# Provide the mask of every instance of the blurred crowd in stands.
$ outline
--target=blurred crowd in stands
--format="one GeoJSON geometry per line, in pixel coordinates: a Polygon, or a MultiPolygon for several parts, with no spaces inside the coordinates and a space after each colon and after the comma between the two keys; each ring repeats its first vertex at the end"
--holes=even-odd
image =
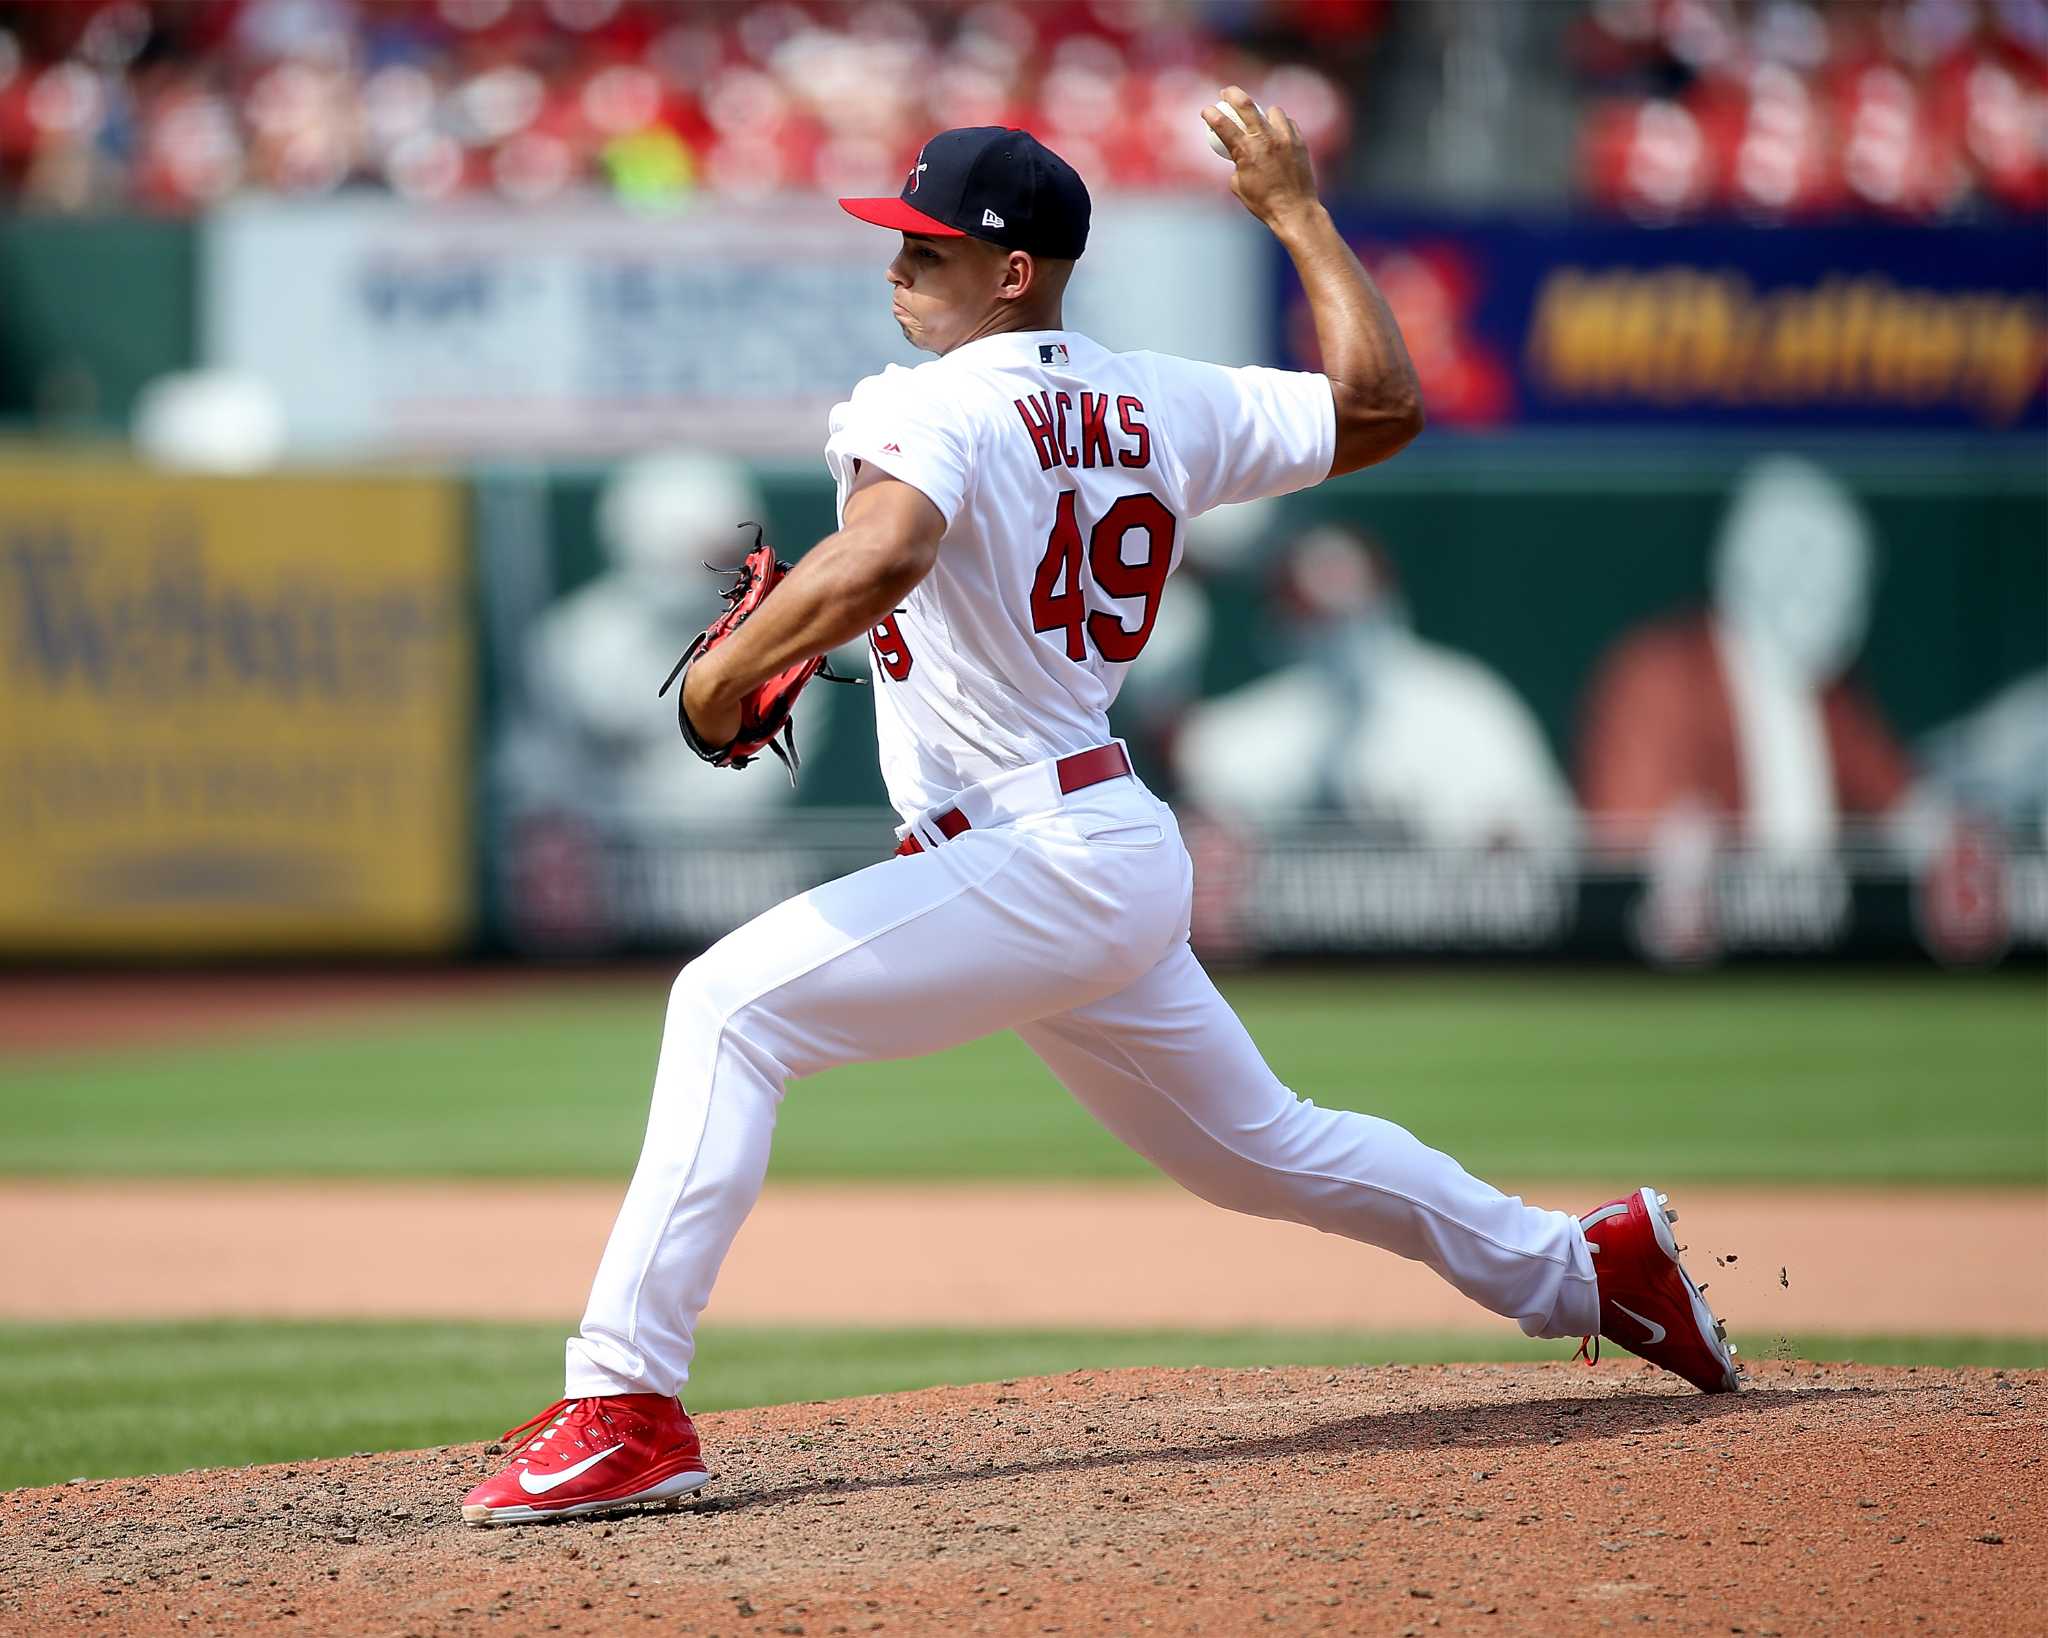
{"type": "MultiPolygon", "coordinates": [[[[0,0],[0,195],[37,209],[193,211],[239,191],[300,195],[373,187],[427,202],[477,192],[529,203],[592,187],[642,203],[798,189],[871,192],[891,186],[932,128],[978,123],[1028,124],[1101,188],[1170,189],[1217,179],[1196,110],[1232,79],[1296,117],[1327,174],[1343,175],[1373,96],[1384,37],[1432,11],[1539,0],[19,0],[0,0]]],[[[1580,108],[1575,194],[1601,206],[1660,218],[1728,208],[1775,215],[1862,211],[1927,216],[2048,204],[2048,0],[1548,0],[1529,76],[1567,81],[1580,108]]],[[[1458,28],[1434,19],[1452,77],[1458,28]]]]}
{"type": "Polygon", "coordinates": [[[1592,100],[1581,128],[1580,181],[1585,197],[1635,214],[1666,218],[1717,208],[1771,216],[1809,216],[1858,212],[1932,218],[1985,207],[2036,211],[2048,203],[2048,0],[1769,0],[1739,8],[1722,0],[1592,0],[1567,42],[1571,66],[1592,100]]]}
{"type": "Polygon", "coordinates": [[[119,204],[183,212],[243,189],[302,195],[367,185],[428,202],[477,191],[532,203],[575,188],[600,187],[649,204],[704,189],[731,196],[806,189],[892,192],[931,129],[972,124],[1029,125],[1100,186],[1165,189],[1218,174],[1197,112],[1223,82],[1240,79],[1291,112],[1322,157],[1348,143],[1348,103],[1338,81],[1306,62],[1326,49],[1340,56],[1383,22],[1386,0],[1240,0],[1195,6],[1111,0],[809,0],[70,0],[61,4],[0,5],[0,176],[9,192],[56,208],[119,204]]]}

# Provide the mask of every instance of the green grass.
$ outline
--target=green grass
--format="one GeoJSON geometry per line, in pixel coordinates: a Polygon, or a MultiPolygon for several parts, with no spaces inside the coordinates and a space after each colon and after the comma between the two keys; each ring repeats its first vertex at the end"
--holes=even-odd
{"type": "MultiPolygon", "coordinates": [[[[0,1394],[11,1409],[0,1429],[0,1489],[66,1480],[486,1440],[559,1394],[562,1328],[529,1324],[322,1323],[261,1321],[147,1325],[0,1325],[0,1394]]],[[[1129,1365],[1338,1365],[1564,1358],[1565,1344],[1528,1342],[1507,1329],[1479,1335],[1300,1332],[1196,1334],[1179,1333],[865,1331],[709,1328],[688,1403],[700,1411],[1129,1365]]],[[[1766,1356],[1920,1365],[2048,1366],[2048,1341],[1965,1339],[1819,1338],[1783,1339],[1760,1351],[1766,1356]]]]}
{"type": "MultiPolygon", "coordinates": [[[[1305,1097],[1398,1120],[1479,1172],[1514,1177],[1974,1181],[2038,1184],[2048,1179],[2048,1001],[2037,976],[1742,974],[1676,979],[1634,974],[1278,975],[1232,980],[1227,990],[1278,1072],[1305,1097]]],[[[456,1002],[434,1012],[233,1045],[120,1051],[0,1065],[0,1171],[16,1175],[345,1175],[626,1177],[639,1145],[661,1020],[663,990],[636,977],[618,992],[506,1003],[456,1002]]],[[[1012,1035],[929,1058],[839,1070],[792,1087],[776,1138],[775,1176],[785,1178],[1131,1177],[1147,1170],[1084,1116],[1012,1035]]]]}

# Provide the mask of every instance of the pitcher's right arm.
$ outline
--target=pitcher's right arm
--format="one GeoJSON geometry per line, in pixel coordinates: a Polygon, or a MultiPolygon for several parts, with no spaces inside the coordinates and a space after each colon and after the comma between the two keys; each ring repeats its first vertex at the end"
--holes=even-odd
{"type": "Polygon", "coordinates": [[[1278,105],[1262,112],[1240,87],[1230,86],[1222,94],[1243,120],[1242,127],[1212,104],[1203,110],[1203,118],[1228,151],[1233,163],[1232,189],[1246,208],[1272,231],[1292,258],[1308,299],[1335,408],[1336,442],[1331,477],[1387,460],[1423,430],[1424,415],[1418,379],[1397,325],[1382,295],[1336,230],[1317,193],[1311,163],[1299,130],[1278,105]]]}

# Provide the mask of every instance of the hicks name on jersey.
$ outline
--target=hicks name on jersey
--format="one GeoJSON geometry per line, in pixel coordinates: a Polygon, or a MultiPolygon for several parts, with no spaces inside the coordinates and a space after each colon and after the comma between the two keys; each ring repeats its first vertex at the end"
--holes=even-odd
{"type": "Polygon", "coordinates": [[[1034,443],[1042,471],[1062,465],[1069,468],[1121,467],[1142,468],[1150,464],[1152,439],[1144,418],[1147,410],[1141,400],[1129,394],[1115,398],[1116,440],[1109,425],[1110,395],[1085,391],[1076,394],[1046,390],[1012,401],[1034,443]],[[1078,450],[1069,435],[1070,425],[1078,427],[1078,450]]]}

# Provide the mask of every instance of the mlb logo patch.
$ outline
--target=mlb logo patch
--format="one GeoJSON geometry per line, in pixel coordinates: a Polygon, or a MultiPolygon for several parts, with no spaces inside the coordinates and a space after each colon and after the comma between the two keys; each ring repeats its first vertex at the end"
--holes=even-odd
{"type": "Polygon", "coordinates": [[[1041,344],[1038,349],[1041,365],[1052,366],[1066,366],[1069,361],[1068,348],[1063,344],[1041,344]]]}

